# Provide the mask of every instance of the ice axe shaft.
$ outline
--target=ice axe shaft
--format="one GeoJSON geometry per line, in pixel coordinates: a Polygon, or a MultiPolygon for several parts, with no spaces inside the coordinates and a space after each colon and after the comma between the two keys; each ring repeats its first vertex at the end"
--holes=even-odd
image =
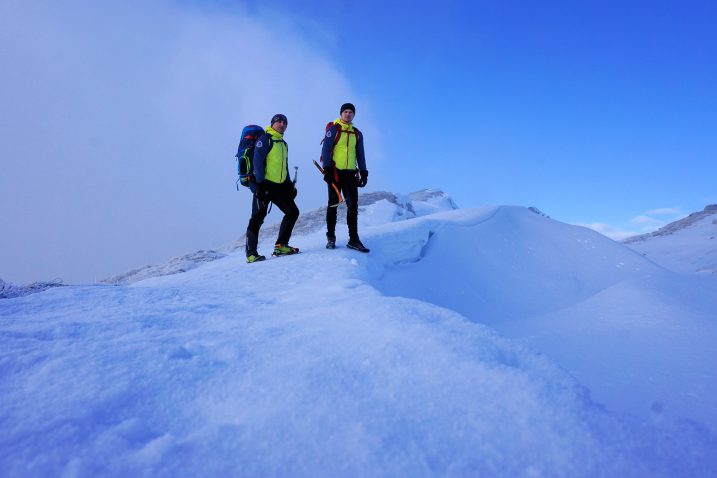
{"type": "MultiPolygon", "coordinates": [[[[335,191],[338,197],[339,203],[339,204],[343,202],[343,198],[341,194],[339,189],[336,184],[332,182],[331,185],[335,191]]],[[[324,170],[319,164],[317,161],[313,160],[313,163],[323,176],[324,170]]]]}

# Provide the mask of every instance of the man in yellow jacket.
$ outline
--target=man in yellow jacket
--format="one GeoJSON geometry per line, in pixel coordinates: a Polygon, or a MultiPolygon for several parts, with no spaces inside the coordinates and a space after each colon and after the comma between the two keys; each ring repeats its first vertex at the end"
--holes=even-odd
{"type": "Polygon", "coordinates": [[[255,183],[250,184],[253,193],[252,214],[246,232],[246,250],[247,262],[251,263],[264,260],[265,256],[258,254],[257,247],[260,228],[266,216],[270,202],[275,204],[284,214],[275,246],[273,255],[278,256],[294,254],[299,252],[298,248],[293,247],[288,244],[294,226],[299,216],[299,211],[294,200],[297,194],[296,188],[290,178],[288,166],[288,146],[283,137],[289,122],[284,114],[275,114],[271,120],[271,126],[267,127],[265,133],[258,138],[254,151],[253,162],[255,183]]]}
{"type": "Polygon", "coordinates": [[[327,249],[334,249],[336,240],[335,229],[337,218],[337,207],[330,207],[338,204],[338,197],[332,184],[339,188],[346,202],[347,210],[347,222],[349,233],[349,241],[346,247],[366,253],[370,252],[362,243],[359,237],[357,228],[358,216],[358,187],[364,187],[367,182],[368,173],[366,166],[364,150],[363,135],[352,123],[355,115],[355,106],[350,103],[346,103],[341,106],[340,117],[328,128],[324,139],[321,157],[324,171],[324,179],[328,185],[328,193],[329,197],[326,217],[327,229],[327,249]]]}

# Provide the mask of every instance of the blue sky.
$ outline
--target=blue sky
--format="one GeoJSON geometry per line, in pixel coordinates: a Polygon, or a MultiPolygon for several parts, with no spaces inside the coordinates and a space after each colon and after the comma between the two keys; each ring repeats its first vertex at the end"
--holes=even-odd
{"type": "Polygon", "coordinates": [[[394,178],[407,189],[435,183],[450,191],[463,207],[488,203],[534,205],[563,221],[582,223],[599,222],[632,231],[642,231],[630,220],[661,207],[688,213],[716,200],[715,179],[717,173],[717,32],[713,27],[717,14],[714,2],[570,2],[420,2],[412,6],[399,2],[385,6],[375,2],[350,3],[336,9],[327,1],[322,5],[279,2],[281,6],[315,20],[338,39],[329,49],[342,72],[346,71],[358,91],[366,98],[381,123],[384,160],[380,174],[394,178]]]}
{"type": "Polygon", "coordinates": [[[242,236],[251,207],[247,193],[234,191],[234,150],[243,124],[264,123],[277,111],[289,116],[290,162],[300,166],[299,208],[308,212],[325,202],[321,178],[311,169],[326,122],[338,116],[338,105],[349,100],[357,105],[356,124],[365,132],[370,189],[405,193],[425,187],[442,187],[463,207],[505,204],[535,206],[563,222],[588,224],[614,237],[646,231],[717,201],[717,134],[717,34],[713,27],[717,7],[707,2],[428,2],[384,4],[377,2],[282,1],[253,5],[257,2],[164,0],[91,1],[7,0],[0,5],[0,61],[13,67],[0,79],[0,148],[4,169],[0,179],[0,200],[5,205],[3,233],[0,237],[0,277],[19,283],[60,277],[68,281],[90,281],[202,248],[213,248],[242,236]]]}

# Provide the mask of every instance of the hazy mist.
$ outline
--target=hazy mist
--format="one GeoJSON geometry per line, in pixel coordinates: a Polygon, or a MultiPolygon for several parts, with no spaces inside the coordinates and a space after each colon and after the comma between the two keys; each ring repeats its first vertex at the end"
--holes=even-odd
{"type": "MultiPolygon", "coordinates": [[[[293,19],[273,15],[268,22],[235,10],[201,8],[168,2],[108,1],[41,2],[33,1],[4,1],[0,7],[0,58],[6,70],[0,80],[0,134],[2,225],[0,236],[0,278],[18,283],[62,277],[66,282],[87,282],[202,248],[211,248],[234,240],[244,234],[250,210],[250,193],[234,189],[236,167],[233,159],[242,125],[256,122],[265,127],[273,113],[284,112],[289,119],[290,166],[299,165],[299,209],[316,208],[326,200],[320,176],[310,168],[310,160],[318,156],[324,123],[338,116],[338,106],[345,101],[359,102],[346,77],[331,64],[328,56],[309,44],[293,19]]],[[[360,113],[363,125],[369,122],[366,107],[360,113]]],[[[278,211],[271,214],[267,223],[280,219],[278,211]]],[[[366,137],[378,142],[378,133],[366,137]]]]}

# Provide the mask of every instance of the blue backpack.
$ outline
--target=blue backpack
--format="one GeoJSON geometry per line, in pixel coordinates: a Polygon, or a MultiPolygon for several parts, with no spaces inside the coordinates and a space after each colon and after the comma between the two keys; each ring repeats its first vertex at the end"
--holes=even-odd
{"type": "Polygon", "coordinates": [[[255,125],[248,125],[243,128],[241,138],[236,156],[238,171],[237,190],[239,190],[239,184],[248,188],[254,181],[254,171],[252,162],[253,158],[255,144],[259,137],[265,133],[262,127],[255,125]]]}

